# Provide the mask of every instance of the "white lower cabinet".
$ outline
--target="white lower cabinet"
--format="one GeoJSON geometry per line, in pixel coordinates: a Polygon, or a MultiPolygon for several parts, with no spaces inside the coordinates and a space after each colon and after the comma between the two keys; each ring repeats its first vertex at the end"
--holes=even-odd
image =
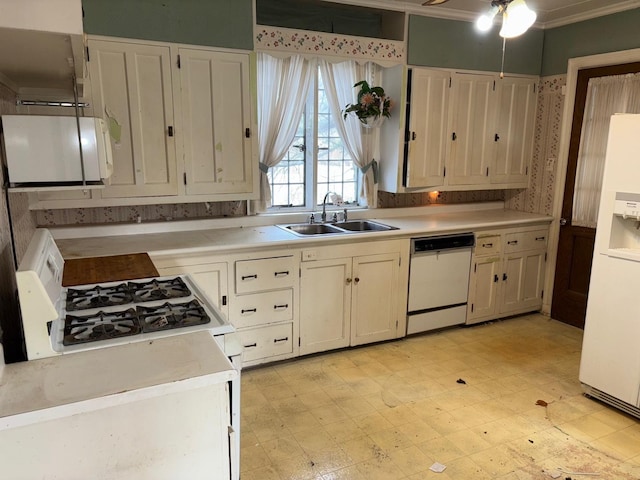
{"type": "Polygon", "coordinates": [[[219,308],[226,318],[229,314],[228,297],[228,267],[227,262],[218,257],[214,257],[205,255],[188,255],[172,256],[153,256],[153,262],[161,276],[175,276],[188,273],[207,297],[209,301],[219,308]]]}
{"type": "Polygon", "coordinates": [[[477,234],[472,264],[469,288],[469,298],[467,316],[467,325],[515,314],[538,310],[542,304],[548,233],[548,225],[516,228],[477,234]]]}
{"type": "Polygon", "coordinates": [[[299,256],[290,251],[275,251],[260,255],[255,253],[240,255],[232,257],[234,268],[234,293],[231,297],[229,319],[236,328],[244,348],[243,364],[249,366],[288,358],[298,355],[298,308],[297,301],[299,285],[299,256]]]}
{"type": "Polygon", "coordinates": [[[303,259],[316,259],[301,262],[300,300],[300,354],[307,354],[354,345],[358,345],[405,336],[406,324],[406,288],[408,276],[408,241],[397,240],[311,249],[303,250],[303,259]]]}

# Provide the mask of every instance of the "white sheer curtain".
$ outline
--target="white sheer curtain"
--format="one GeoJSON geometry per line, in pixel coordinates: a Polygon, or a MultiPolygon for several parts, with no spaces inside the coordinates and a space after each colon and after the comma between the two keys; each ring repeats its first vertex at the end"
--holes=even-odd
{"type": "Polygon", "coordinates": [[[260,200],[253,202],[254,210],[263,211],[271,205],[271,193],[267,173],[269,168],[278,164],[286,154],[294,138],[305,104],[310,84],[314,76],[315,62],[296,55],[285,58],[278,58],[262,53],[257,53],[257,80],[258,126],[260,173],[260,200]]]}
{"type": "Polygon", "coordinates": [[[350,115],[343,121],[341,112],[345,105],[355,101],[357,94],[357,89],[352,86],[363,79],[372,85],[374,84],[378,66],[370,62],[361,65],[353,61],[347,61],[339,63],[330,63],[325,60],[320,60],[319,63],[324,85],[332,116],[336,119],[336,128],[354,162],[359,168],[363,175],[360,196],[369,207],[376,208],[376,199],[375,184],[377,180],[377,163],[375,159],[377,152],[379,140],[379,128],[363,128],[355,115],[350,115]]]}
{"type": "Polygon", "coordinates": [[[593,78],[589,80],[577,164],[573,203],[572,224],[578,226],[592,228],[596,227],[600,197],[610,119],[611,115],[618,113],[640,113],[640,73],[593,78]]]}

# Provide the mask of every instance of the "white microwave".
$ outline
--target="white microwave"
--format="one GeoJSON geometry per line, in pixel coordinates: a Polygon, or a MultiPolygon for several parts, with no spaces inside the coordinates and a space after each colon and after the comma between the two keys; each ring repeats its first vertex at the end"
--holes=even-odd
{"type": "Polygon", "coordinates": [[[1,119],[5,163],[10,187],[22,187],[55,186],[60,187],[85,185],[89,186],[100,185],[111,175],[113,168],[110,135],[106,124],[102,118],[79,117],[80,137],[78,133],[78,124],[75,116],[3,115],[1,119]],[[82,144],[82,157],[79,151],[82,144]]]}

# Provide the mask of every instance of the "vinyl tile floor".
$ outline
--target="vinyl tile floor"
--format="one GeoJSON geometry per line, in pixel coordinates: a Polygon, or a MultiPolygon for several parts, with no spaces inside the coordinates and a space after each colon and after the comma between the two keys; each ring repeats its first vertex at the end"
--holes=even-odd
{"type": "Polygon", "coordinates": [[[374,345],[316,355],[243,371],[242,386],[241,480],[278,480],[293,479],[334,480],[499,479],[510,480],[560,478],[640,479],[640,420],[582,395],[578,378],[582,331],[538,314],[534,314],[464,328],[455,328],[374,345]],[[441,474],[429,470],[437,462],[447,467],[441,474]],[[584,477],[575,473],[598,473],[584,477]]]}

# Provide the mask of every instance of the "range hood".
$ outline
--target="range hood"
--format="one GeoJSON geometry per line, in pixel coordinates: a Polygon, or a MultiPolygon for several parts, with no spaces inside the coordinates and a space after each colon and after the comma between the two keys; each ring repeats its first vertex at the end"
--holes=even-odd
{"type": "Polygon", "coordinates": [[[48,95],[69,96],[73,94],[73,78],[84,79],[84,49],[81,0],[0,0],[0,8],[2,12],[0,16],[0,81],[20,96],[48,95]]]}

